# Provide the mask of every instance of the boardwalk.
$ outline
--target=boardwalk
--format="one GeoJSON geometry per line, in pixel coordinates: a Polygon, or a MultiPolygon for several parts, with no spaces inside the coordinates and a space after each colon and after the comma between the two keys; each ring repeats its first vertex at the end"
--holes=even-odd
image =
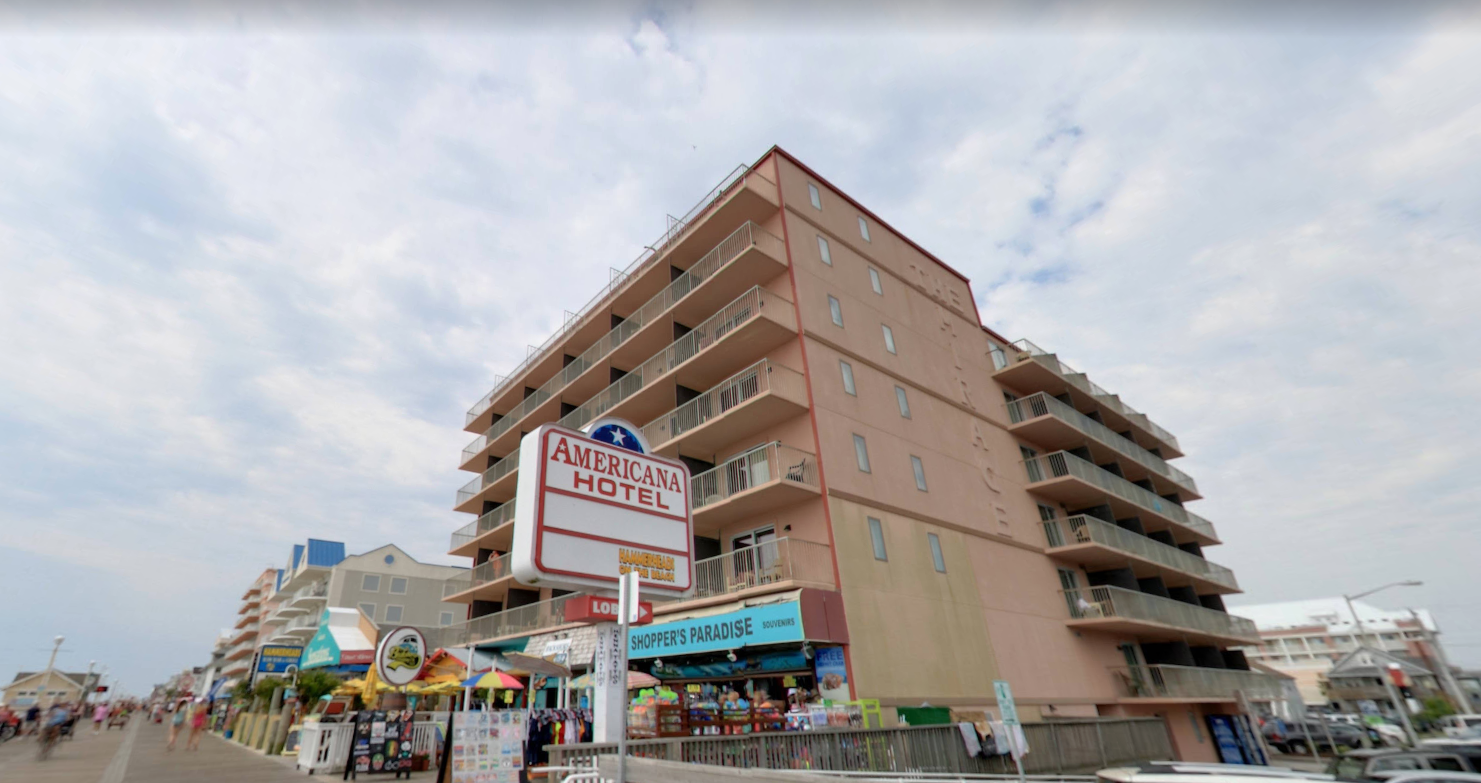
{"type": "MultiPolygon", "coordinates": [[[[94,737],[89,729],[80,733],[77,739],[60,743],[50,759],[37,763],[34,743],[28,740],[13,740],[0,745],[0,781],[7,783],[260,783],[307,783],[322,779],[339,780],[339,775],[310,777],[294,769],[291,757],[270,758],[211,735],[202,738],[199,751],[185,752],[183,734],[175,752],[166,752],[167,728],[162,725],[134,722],[126,731],[114,730],[94,737]]],[[[435,773],[416,773],[412,780],[432,781],[435,773]]],[[[388,780],[389,776],[373,776],[365,780],[388,780]]]]}

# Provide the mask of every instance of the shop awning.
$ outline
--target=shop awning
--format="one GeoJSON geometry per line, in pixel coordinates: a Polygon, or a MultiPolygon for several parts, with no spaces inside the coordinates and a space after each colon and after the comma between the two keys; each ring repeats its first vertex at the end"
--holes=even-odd
{"type": "Polygon", "coordinates": [[[229,696],[230,692],[234,689],[239,680],[238,678],[224,678],[217,681],[205,697],[208,700],[215,700],[229,696]]]}
{"type": "Polygon", "coordinates": [[[572,669],[589,667],[593,665],[597,635],[596,626],[586,626],[568,630],[531,636],[522,650],[525,655],[541,658],[549,658],[553,647],[552,642],[559,644],[564,640],[570,640],[569,646],[565,653],[565,665],[572,669]]]}

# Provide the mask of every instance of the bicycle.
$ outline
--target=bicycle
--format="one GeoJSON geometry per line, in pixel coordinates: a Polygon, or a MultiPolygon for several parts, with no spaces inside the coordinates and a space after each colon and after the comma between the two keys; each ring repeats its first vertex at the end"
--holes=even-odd
{"type": "Polygon", "coordinates": [[[37,757],[38,761],[43,761],[47,759],[58,742],[60,738],[60,731],[58,727],[54,726],[48,726],[43,728],[37,740],[38,744],[37,757]]]}

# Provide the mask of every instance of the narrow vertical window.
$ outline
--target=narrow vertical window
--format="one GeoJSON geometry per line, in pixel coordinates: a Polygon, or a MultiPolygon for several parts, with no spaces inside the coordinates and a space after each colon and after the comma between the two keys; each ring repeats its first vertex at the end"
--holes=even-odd
{"type": "Polygon", "coordinates": [[[857,396],[853,371],[851,365],[845,361],[840,360],[840,366],[843,382],[843,386],[846,393],[852,396],[857,396]]]}
{"type": "Polygon", "coordinates": [[[882,285],[880,276],[876,268],[870,267],[868,271],[873,292],[879,295],[882,295],[882,285]]]}
{"type": "Polygon", "coordinates": [[[896,385],[895,391],[900,414],[902,418],[911,419],[911,414],[906,393],[902,387],[896,385]]]}
{"type": "Polygon", "coordinates": [[[867,242],[871,242],[868,225],[864,217],[859,215],[858,220],[861,237],[867,242]]]}
{"type": "Polygon", "coordinates": [[[813,183],[808,183],[809,198],[812,206],[816,209],[820,210],[822,209],[820,193],[817,187],[813,183]]]}
{"type": "Polygon", "coordinates": [[[936,533],[928,533],[928,540],[935,570],[940,573],[945,573],[946,569],[943,553],[939,538],[936,533]]]}
{"type": "Polygon", "coordinates": [[[877,560],[883,561],[887,561],[887,554],[881,521],[877,518],[869,517],[867,519],[874,555],[877,560]]]}
{"type": "Polygon", "coordinates": [[[837,326],[843,327],[843,317],[841,311],[841,304],[834,296],[828,295],[828,301],[830,314],[832,322],[837,326]]]}
{"type": "Polygon", "coordinates": [[[915,482],[919,491],[928,491],[923,464],[919,457],[912,455],[910,458],[914,474],[915,482]]]}
{"type": "Polygon", "coordinates": [[[882,325],[882,329],[886,350],[892,354],[897,354],[896,346],[892,330],[888,325],[882,325]]]}
{"type": "Polygon", "coordinates": [[[817,238],[820,258],[824,264],[832,266],[831,254],[829,244],[825,238],[820,235],[817,238]]]}
{"type": "Polygon", "coordinates": [[[867,448],[867,444],[864,437],[854,433],[853,438],[858,468],[861,472],[867,473],[871,472],[867,448]]]}

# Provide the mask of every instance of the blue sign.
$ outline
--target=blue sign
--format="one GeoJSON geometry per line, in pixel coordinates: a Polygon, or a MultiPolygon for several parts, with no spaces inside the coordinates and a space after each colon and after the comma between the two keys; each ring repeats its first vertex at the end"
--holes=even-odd
{"type": "Polygon", "coordinates": [[[684,654],[738,649],[747,646],[803,641],[804,637],[800,611],[796,601],[751,607],[724,614],[635,628],[629,632],[629,659],[642,659],[684,654]]]}
{"type": "Polygon", "coordinates": [[[1235,725],[1231,717],[1224,715],[1209,715],[1207,718],[1222,762],[1228,764],[1246,764],[1235,725]]]}
{"type": "Polygon", "coordinates": [[[279,673],[286,672],[288,665],[297,666],[304,647],[297,646],[275,645],[265,645],[261,650],[256,671],[264,673],[279,673]]]}
{"type": "Polygon", "coordinates": [[[648,445],[640,430],[627,421],[613,417],[604,417],[592,422],[587,431],[587,435],[593,440],[642,454],[647,454],[648,445]]]}
{"type": "Polygon", "coordinates": [[[820,647],[816,649],[814,663],[816,679],[822,698],[839,701],[847,701],[849,696],[848,676],[843,647],[820,647]]]}

